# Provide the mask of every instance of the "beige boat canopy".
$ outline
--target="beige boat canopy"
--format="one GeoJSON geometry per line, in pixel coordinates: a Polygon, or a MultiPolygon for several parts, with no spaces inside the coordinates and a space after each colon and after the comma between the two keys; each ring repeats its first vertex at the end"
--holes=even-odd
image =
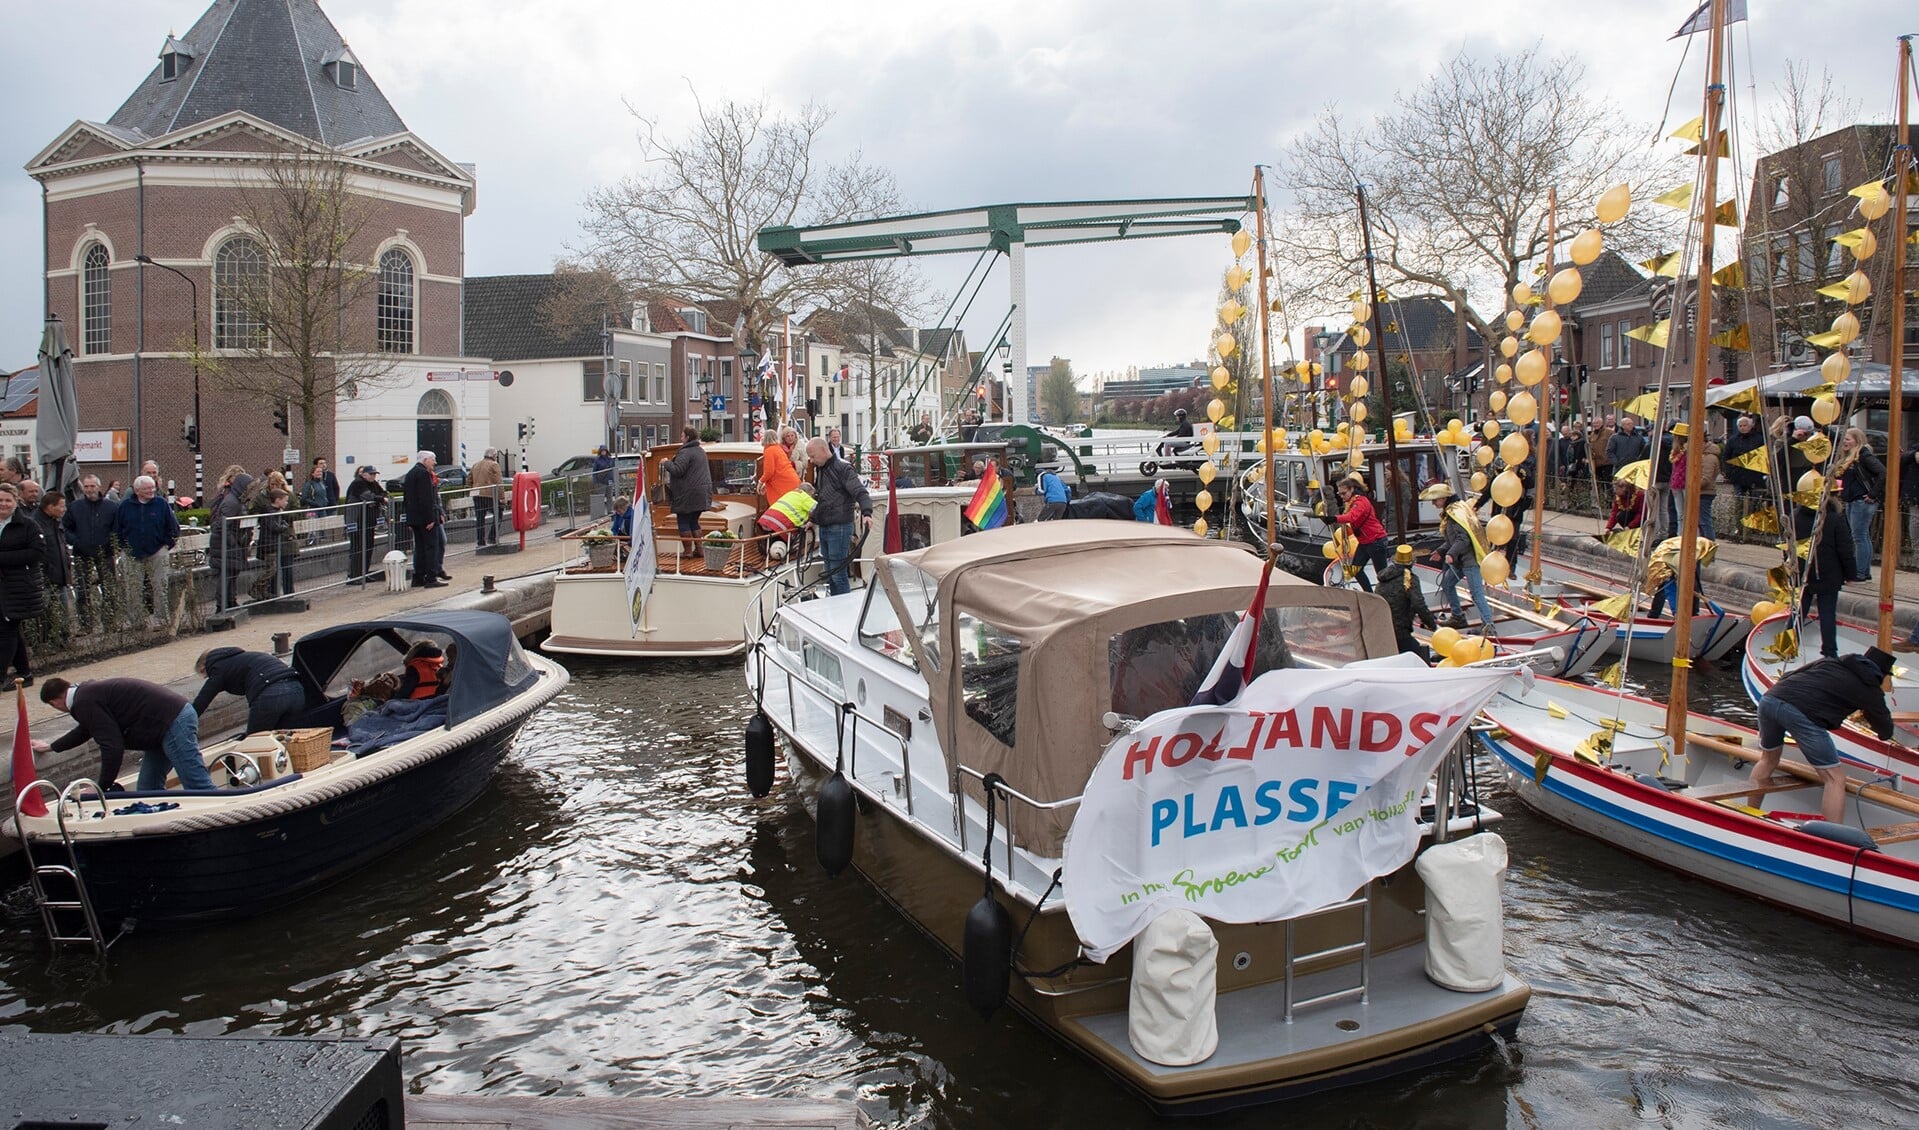
{"type": "MultiPolygon", "coordinates": [[[[1189,702],[1257,588],[1262,562],[1246,545],[1197,537],[1185,529],[1118,521],[1077,520],[1012,526],[881,559],[878,573],[901,623],[920,626],[907,634],[924,674],[942,746],[953,763],[954,784],[979,797],[978,783],[957,768],[1000,774],[1011,788],[1039,803],[1078,797],[1112,735],[1101,722],[1106,710],[1137,717],[1189,702]]],[[[1386,603],[1358,592],[1325,588],[1275,570],[1268,593],[1255,671],[1302,665],[1336,665],[1397,650],[1386,603]]],[[[1043,855],[1058,856],[1073,815],[1071,806],[1042,814],[1015,804],[1012,819],[1017,842],[1043,855]]]]}

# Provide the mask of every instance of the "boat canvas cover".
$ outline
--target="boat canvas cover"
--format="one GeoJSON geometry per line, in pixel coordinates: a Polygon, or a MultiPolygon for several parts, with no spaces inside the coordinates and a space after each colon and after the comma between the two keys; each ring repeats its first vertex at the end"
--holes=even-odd
{"type": "Polygon", "coordinates": [[[507,618],[494,612],[461,610],[425,610],[377,622],[346,623],[311,633],[294,644],[291,664],[306,688],[309,704],[325,700],[326,690],[356,652],[368,639],[382,639],[401,654],[417,638],[428,635],[458,648],[452,659],[447,725],[453,726],[503,704],[536,683],[539,672],[526,660],[507,618]]]}
{"type": "MultiPolygon", "coordinates": [[[[909,634],[928,679],[928,695],[942,745],[951,760],[952,785],[980,798],[979,782],[958,772],[962,765],[981,773],[998,773],[1013,790],[1042,803],[1078,797],[1111,737],[1100,718],[1112,706],[1108,641],[1124,630],[1193,616],[1243,613],[1259,584],[1263,563],[1246,545],[1197,537],[1188,530],[1131,522],[1087,520],[1019,525],[960,538],[889,559],[913,565],[937,585],[937,644],[909,634]],[[1020,641],[1011,747],[965,711],[958,619],[963,612],[1020,641]]],[[[1382,600],[1350,590],[1330,590],[1276,572],[1267,597],[1267,610],[1301,606],[1334,610],[1358,625],[1367,656],[1396,653],[1389,611],[1382,600]]],[[[1039,813],[1015,804],[1009,816],[1017,842],[1041,855],[1057,857],[1072,819],[1071,808],[1039,813]]],[[[913,623],[892,570],[878,570],[904,622],[913,623]]]]}

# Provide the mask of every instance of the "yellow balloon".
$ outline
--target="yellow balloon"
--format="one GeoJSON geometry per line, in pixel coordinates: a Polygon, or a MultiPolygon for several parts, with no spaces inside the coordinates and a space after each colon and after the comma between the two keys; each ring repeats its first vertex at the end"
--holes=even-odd
{"type": "Polygon", "coordinates": [[[1202,517],[1195,520],[1193,524],[1192,528],[1196,535],[1202,538],[1206,536],[1209,528],[1208,521],[1202,517]]]}
{"type": "Polygon", "coordinates": [[[1509,331],[1517,332],[1524,323],[1525,316],[1522,311],[1515,309],[1507,312],[1505,316],[1505,325],[1509,331]]]}
{"type": "Polygon", "coordinates": [[[1237,291],[1243,288],[1249,277],[1249,272],[1243,267],[1235,266],[1228,269],[1225,276],[1226,288],[1230,291],[1237,291]]]}
{"type": "Polygon", "coordinates": [[[1512,287],[1511,294],[1515,305],[1522,307],[1530,305],[1535,295],[1530,285],[1524,282],[1519,282],[1512,287]]]}
{"type": "Polygon", "coordinates": [[[1801,475],[1796,484],[1795,490],[1802,495],[1816,495],[1824,489],[1825,481],[1822,474],[1815,470],[1808,470],[1801,475]]]}
{"type": "Polygon", "coordinates": [[[1463,666],[1473,662],[1480,658],[1480,646],[1483,641],[1477,636],[1462,636],[1448,652],[1448,658],[1457,666],[1463,666]]]}
{"type": "Polygon", "coordinates": [[[1489,467],[1495,459],[1496,452],[1492,445],[1488,444],[1480,447],[1474,451],[1474,458],[1480,467],[1489,467]]]}
{"type": "Polygon", "coordinates": [[[1872,257],[1876,250],[1876,238],[1870,229],[1860,229],[1861,242],[1852,251],[1857,260],[1863,261],[1872,257]]]}
{"type": "Polygon", "coordinates": [[[1873,183],[1860,198],[1857,207],[1861,216],[1868,221],[1875,221],[1884,216],[1889,206],[1890,201],[1887,193],[1882,185],[1873,183]]]}
{"type": "Polygon", "coordinates": [[[1252,240],[1251,233],[1243,229],[1234,233],[1231,239],[1231,246],[1235,258],[1243,257],[1250,248],[1252,240]]]}
{"type": "Polygon", "coordinates": [[[1326,438],[1325,433],[1319,429],[1313,429],[1308,434],[1309,441],[1316,447],[1320,445],[1326,438]]]}
{"type": "Polygon", "coordinates": [[[1519,341],[1516,337],[1508,335],[1502,338],[1499,348],[1502,355],[1509,359],[1514,357],[1518,352],[1519,341]]]}
{"type": "Polygon", "coordinates": [[[1395,438],[1400,440],[1411,439],[1414,434],[1412,426],[1406,419],[1395,419],[1394,426],[1395,438]]]}
{"type": "Polygon", "coordinates": [[[1811,417],[1822,426],[1831,424],[1840,416],[1841,406],[1837,396],[1829,394],[1814,398],[1810,410],[1811,417]]]}
{"type": "Polygon", "coordinates": [[[1491,420],[1487,420],[1481,426],[1481,432],[1489,440],[1495,439],[1499,436],[1500,430],[1500,426],[1497,421],[1491,420]]]}
{"type": "Polygon", "coordinates": [[[1322,544],[1322,553],[1325,558],[1329,560],[1336,559],[1339,555],[1339,550],[1334,541],[1328,540],[1322,544]]]}
{"type": "Polygon", "coordinates": [[[1214,398],[1207,404],[1207,414],[1210,421],[1217,423],[1226,413],[1226,404],[1220,398],[1214,398]]]}
{"type": "Polygon", "coordinates": [[[1482,579],[1487,585],[1502,586],[1511,576],[1511,567],[1503,551],[1496,550],[1487,554],[1480,564],[1482,579]]]}
{"type": "Polygon", "coordinates": [[[1283,428],[1276,428],[1271,431],[1272,443],[1275,451],[1284,451],[1288,445],[1288,432],[1283,428]]]}
{"type": "Polygon", "coordinates": [[[1599,197],[1596,203],[1596,216],[1600,223],[1612,223],[1624,218],[1631,203],[1630,187],[1624,183],[1609,189],[1599,197]]]}
{"type": "Polygon", "coordinates": [[[1225,389],[1231,380],[1231,373],[1223,366],[1214,367],[1209,375],[1213,388],[1221,390],[1225,389]]]}
{"type": "Polygon", "coordinates": [[[1371,340],[1371,332],[1366,326],[1355,326],[1349,332],[1355,345],[1362,348],[1368,346],[1371,340]]]}
{"type": "Polygon", "coordinates": [[[1474,471],[1468,485],[1474,493],[1482,492],[1487,488],[1488,481],[1486,473],[1482,471],[1474,471]]]}
{"type": "Polygon", "coordinates": [[[1215,347],[1218,354],[1222,359],[1229,359],[1237,349],[1237,342],[1231,333],[1221,333],[1215,341],[1215,347]]]}
{"type": "Polygon", "coordinates": [[[1431,637],[1431,645],[1433,650],[1443,656],[1449,655],[1452,649],[1462,638],[1461,634],[1455,629],[1451,627],[1440,627],[1434,631],[1431,637]]]}
{"type": "Polygon", "coordinates": [[[1461,419],[1457,417],[1453,417],[1448,419],[1445,427],[1445,431],[1457,433],[1463,431],[1465,426],[1461,419]]]}
{"type": "Polygon", "coordinates": [[[1858,318],[1852,311],[1846,311],[1834,319],[1831,329],[1843,346],[1851,343],[1858,338],[1860,331],[1860,323],[1858,318]]]}
{"type": "Polygon", "coordinates": [[[1369,381],[1363,376],[1354,376],[1349,383],[1349,394],[1354,397],[1365,397],[1370,391],[1369,381]]]}
{"type": "Polygon", "coordinates": [[[1518,357],[1514,371],[1521,384],[1529,387],[1538,385],[1546,378],[1549,365],[1548,357],[1543,349],[1535,348],[1518,357]]]}
{"type": "Polygon", "coordinates": [[[1197,509],[1204,512],[1210,509],[1214,500],[1210,491],[1202,488],[1195,496],[1194,502],[1197,509]]]}
{"type": "Polygon", "coordinates": [[[1508,402],[1507,394],[1502,390],[1495,389],[1489,396],[1489,407],[1492,412],[1499,413],[1504,411],[1508,402]]]}
{"type": "Polygon", "coordinates": [[[1850,372],[1851,362],[1844,352],[1834,352],[1826,357],[1821,365],[1822,376],[1826,382],[1835,384],[1846,379],[1850,372]]]}
{"type": "Polygon", "coordinates": [[[1220,440],[1217,432],[1210,432],[1201,438],[1201,446],[1204,452],[1209,455],[1217,454],[1220,447],[1220,440]]]}
{"type": "Polygon", "coordinates": [[[1351,406],[1350,413],[1352,420],[1357,423],[1362,422],[1368,417],[1368,408],[1365,402],[1363,401],[1357,401],[1351,406]]]}
{"type": "Polygon", "coordinates": [[[1366,301],[1362,299],[1354,301],[1351,311],[1353,323],[1364,323],[1371,317],[1371,305],[1366,301]]]}
{"type": "Polygon", "coordinates": [[[1218,470],[1216,464],[1208,460],[1200,465],[1197,471],[1197,476],[1203,484],[1211,484],[1217,476],[1218,470]]]}
{"type": "Polygon", "coordinates": [[[1548,283],[1548,297],[1553,303],[1561,305],[1568,304],[1577,299],[1583,288],[1583,279],[1577,267],[1566,267],[1554,272],[1548,283]]]}
{"type": "Polygon", "coordinates": [[[1515,532],[1513,521],[1506,515],[1500,514],[1492,517],[1486,524],[1486,531],[1488,539],[1495,545],[1505,545],[1512,540],[1515,532]]]}
{"type": "Polygon", "coordinates": [[[1459,445],[1460,441],[1454,433],[1444,431],[1440,431],[1434,437],[1435,444],[1442,446],[1454,446],[1459,445]]]}
{"type": "Polygon", "coordinates": [[[1533,422],[1537,416],[1537,402],[1530,392],[1521,391],[1510,400],[1507,405],[1508,416],[1517,425],[1523,427],[1533,422]]]}
{"type": "Polygon", "coordinates": [[[1351,366],[1355,371],[1364,372],[1369,368],[1371,360],[1370,355],[1365,352],[1356,352],[1351,359],[1351,366]]]}
{"type": "Polygon", "coordinates": [[[1442,659],[1434,665],[1437,668],[1454,668],[1458,666],[1449,656],[1442,659]]]}
{"type": "Polygon", "coordinates": [[[1523,433],[1515,431],[1500,441],[1499,447],[1500,455],[1508,467],[1517,466],[1530,456],[1530,444],[1523,433]]]}
{"type": "Polygon", "coordinates": [[[1498,383],[1504,384],[1510,382],[1513,377],[1513,370],[1511,365],[1506,363],[1500,363],[1495,370],[1495,377],[1498,383]]]}
{"type": "Polygon", "coordinates": [[[1750,614],[1751,622],[1756,626],[1773,616],[1788,610],[1789,606],[1780,602],[1769,600],[1761,600],[1753,605],[1750,614]]]}
{"type": "Polygon", "coordinates": [[[1866,301],[1870,297],[1872,289],[1868,276],[1861,270],[1856,270],[1844,279],[1847,287],[1847,296],[1846,300],[1849,305],[1857,305],[1866,301]]]}
{"type": "Polygon", "coordinates": [[[1560,315],[1551,309],[1544,309],[1537,314],[1527,332],[1528,340],[1538,345],[1548,345],[1558,340],[1561,335],[1563,324],[1560,315]]]}
{"type": "Polygon", "coordinates": [[[1493,500],[1500,506],[1512,506],[1518,502],[1523,493],[1523,486],[1518,476],[1511,469],[1499,473],[1492,482],[1491,488],[1493,500]]]}
{"type": "Polygon", "coordinates": [[[1581,266],[1590,264],[1598,258],[1603,248],[1603,237],[1599,228],[1593,228],[1583,232],[1571,241],[1569,254],[1573,263],[1581,266]]]}

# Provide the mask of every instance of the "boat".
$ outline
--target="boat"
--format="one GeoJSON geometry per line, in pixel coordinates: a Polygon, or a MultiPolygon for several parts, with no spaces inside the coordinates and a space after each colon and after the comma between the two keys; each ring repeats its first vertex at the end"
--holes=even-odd
{"type": "MultiPolygon", "coordinates": [[[[1625,580],[1560,562],[1542,561],[1538,586],[1528,586],[1524,580],[1508,580],[1507,590],[1516,597],[1523,587],[1527,598],[1534,596],[1559,608],[1585,617],[1606,626],[1612,641],[1608,654],[1659,663],[1670,663],[1674,653],[1674,616],[1650,616],[1651,600],[1625,580]],[[1637,613],[1629,620],[1610,611],[1607,603],[1632,592],[1637,613]]],[[[1688,644],[1694,660],[1719,661],[1745,642],[1744,618],[1700,594],[1701,611],[1692,617],[1688,644]]],[[[1489,595],[1500,590],[1489,588],[1489,595]]]]}
{"type": "MultiPolygon", "coordinates": [[[[80,898],[86,909],[95,935],[118,926],[181,927],[255,914],[299,898],[381,857],[453,816],[481,794],[527,720],[566,686],[568,674],[559,664],[522,650],[506,617],[491,612],[421,610],[382,620],[338,625],[311,633],[294,644],[290,663],[306,693],[308,708],[287,741],[269,734],[212,743],[202,750],[212,775],[228,785],[211,792],[133,791],[138,758],[109,793],[88,779],[59,790],[42,780],[21,791],[44,798],[46,815],[25,815],[18,797],[10,833],[23,840],[39,891],[45,868],[69,866],[79,875],[80,898]],[[353,681],[398,669],[409,646],[422,639],[439,645],[450,661],[447,693],[428,700],[397,700],[349,726],[342,721],[353,681]]],[[[50,935],[78,928],[48,922],[50,935]]]]}
{"type": "MultiPolygon", "coordinates": [[[[1753,627],[1741,666],[1742,684],[1754,704],[1784,675],[1818,656],[1817,650],[1806,650],[1804,635],[1809,632],[1817,639],[1817,622],[1798,628],[1790,647],[1782,641],[1782,634],[1795,628],[1795,615],[1789,611],[1772,614],[1753,627]]],[[[1882,740],[1868,728],[1850,720],[1832,733],[1838,752],[1844,761],[1878,772],[1894,774],[1904,779],[1908,788],[1919,788],[1919,751],[1899,741],[1882,740]]],[[[1887,697],[1898,732],[1908,741],[1919,740],[1919,680],[1911,669],[1900,663],[1893,668],[1891,693],[1887,697]]],[[[1841,654],[1859,654],[1878,644],[1875,628],[1841,620],[1837,628],[1841,654]]]]}
{"type": "Polygon", "coordinates": [[[1756,789],[1749,784],[1747,763],[1756,759],[1756,730],[1690,712],[1681,744],[1666,737],[1666,703],[1559,680],[1539,679],[1530,692],[1501,694],[1482,712],[1486,722],[1479,735],[1521,800],[1550,819],[1664,867],[1878,938],[1919,947],[1919,800],[1886,787],[1873,771],[1850,765],[1844,827],[1835,828],[1818,820],[1821,785],[1812,767],[1787,759],[1773,781],[1756,789]]]}
{"type": "MultiPolygon", "coordinates": [[[[1536,609],[1524,597],[1490,585],[1486,594],[1495,619],[1490,635],[1499,653],[1510,655],[1556,649],[1561,657],[1548,673],[1562,677],[1575,677],[1586,674],[1613,649],[1616,633],[1612,622],[1597,619],[1578,609],[1550,603],[1536,609]]],[[[1437,616],[1449,609],[1440,584],[1441,570],[1429,565],[1415,565],[1414,574],[1422,588],[1428,606],[1437,616]]],[[[1487,635],[1464,580],[1458,589],[1469,626],[1465,631],[1487,635]]],[[[1415,636],[1430,645],[1431,633],[1416,629],[1415,636]]]]}
{"type": "MultiPolygon", "coordinates": [[[[1338,504],[1332,493],[1334,482],[1348,473],[1348,448],[1320,453],[1291,449],[1272,453],[1274,505],[1272,545],[1268,545],[1266,463],[1256,461],[1238,476],[1238,505],[1246,537],[1262,551],[1273,553],[1281,566],[1296,575],[1318,581],[1325,569],[1323,546],[1332,536],[1338,504]]],[[[1395,544],[1411,544],[1422,556],[1442,542],[1443,502],[1415,497],[1423,486],[1456,478],[1456,462],[1430,439],[1400,441],[1390,451],[1386,443],[1363,443],[1364,470],[1374,502],[1395,544]],[[1388,469],[1398,481],[1415,485],[1401,492],[1403,515],[1393,515],[1388,482],[1388,469]]]]}
{"type": "MultiPolygon", "coordinates": [[[[1064,873],[1065,839],[1101,751],[1136,720],[1187,703],[1261,582],[1262,561],[1244,545],[1145,523],[1087,520],[1007,527],[877,560],[874,582],[861,592],[782,605],[743,665],[758,711],[748,729],[747,782],[757,796],[774,787],[776,738],[783,743],[791,794],[816,817],[819,859],[831,871],[849,865],[972,977],[969,914],[987,877],[1020,927],[1007,999],[1018,1012],[1166,1112],[1203,1113],[1372,1079],[1475,1053],[1516,1029],[1531,989],[1504,970],[1485,991],[1457,992],[1428,980],[1424,884],[1411,861],[1342,900],[1287,921],[1235,925],[1209,920],[1220,947],[1217,1051],[1193,1066],[1171,1067],[1145,1060],[1128,1040],[1128,1001],[1136,969],[1130,944],[1099,965],[1082,960],[1082,938],[1064,907],[1075,881],[1064,873]],[[997,823],[985,803],[987,786],[1009,806],[997,823]]],[[[1276,574],[1269,587],[1254,670],[1331,668],[1396,652],[1389,610],[1382,599],[1276,574]]],[[[1428,823],[1434,837],[1470,831],[1498,814],[1437,802],[1428,823]]]]}

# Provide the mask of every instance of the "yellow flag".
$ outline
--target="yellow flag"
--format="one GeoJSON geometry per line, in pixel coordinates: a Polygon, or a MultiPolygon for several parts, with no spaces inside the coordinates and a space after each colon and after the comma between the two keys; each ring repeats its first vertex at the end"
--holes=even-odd
{"type": "Polygon", "coordinates": [[[1604,542],[1608,547],[1629,556],[1637,556],[1639,544],[1640,531],[1636,529],[1621,529],[1613,532],[1605,537],[1604,542]]]}
{"type": "Polygon", "coordinates": [[[1781,531],[1776,516],[1770,507],[1756,511],[1742,519],[1742,525],[1757,532],[1769,534],[1776,534],[1781,531]]]}
{"type": "Polygon", "coordinates": [[[1643,326],[1627,331],[1625,336],[1662,348],[1666,347],[1669,339],[1670,319],[1663,319],[1653,326],[1643,326]]]}
{"type": "Polygon", "coordinates": [[[1850,289],[1847,283],[1842,282],[1817,289],[1816,294],[1836,299],[1843,302],[1848,300],[1850,289]]]}
{"type": "MultiPolygon", "coordinates": [[[[1727,131],[1721,130],[1718,135],[1715,150],[1712,156],[1716,158],[1723,158],[1727,156],[1729,151],[1729,140],[1727,131]]],[[[1702,144],[1696,143],[1684,151],[1684,155],[1695,156],[1701,154],[1702,144]]]]}
{"type": "Polygon", "coordinates": [[[1676,251],[1639,262],[1656,276],[1677,277],[1681,266],[1682,252],[1676,251]]]}
{"type": "Polygon", "coordinates": [[[1618,620],[1626,618],[1632,606],[1633,597],[1628,594],[1621,594],[1596,603],[1590,607],[1593,613],[1607,619],[1618,620]]]}
{"type": "Polygon", "coordinates": [[[1712,280],[1716,286],[1737,289],[1742,289],[1747,285],[1743,262],[1735,261],[1722,268],[1712,275],[1712,280]]]}
{"type": "Polygon", "coordinates": [[[1628,464],[1616,470],[1613,482],[1627,482],[1642,489],[1647,489],[1650,473],[1651,459],[1643,459],[1628,464]]]}
{"type": "Polygon", "coordinates": [[[1694,189],[1693,185],[1688,183],[1667,191],[1653,198],[1652,203],[1676,209],[1683,210],[1688,208],[1693,197],[1694,189]]]}
{"type": "Polygon", "coordinates": [[[1778,632],[1772,644],[1763,649],[1764,654],[1770,655],[1779,660],[1788,660],[1797,656],[1798,650],[1796,632],[1788,627],[1778,632]]]}
{"type": "Polygon", "coordinates": [[[1868,232],[1867,228],[1859,228],[1844,232],[1831,238],[1830,242],[1837,243],[1849,249],[1855,249],[1862,244],[1868,232]]]}
{"type": "Polygon", "coordinates": [[[1735,200],[1729,200],[1721,203],[1714,211],[1714,221],[1716,225],[1738,227],[1740,223],[1735,200]]]}
{"type": "Polygon", "coordinates": [[[1768,448],[1763,445],[1729,461],[1734,466],[1764,474],[1769,472],[1768,448]]]}
{"type": "Polygon", "coordinates": [[[1837,349],[1842,343],[1840,335],[1836,332],[1828,332],[1809,336],[1805,339],[1807,343],[1821,349],[1837,349]]]}
{"type": "Polygon", "coordinates": [[[1836,393],[1838,387],[1829,381],[1800,391],[1794,395],[1807,398],[1815,398],[1836,393]]]}
{"type": "Polygon", "coordinates": [[[1832,446],[1828,438],[1822,434],[1815,433],[1805,440],[1793,445],[1795,449],[1799,450],[1815,463],[1823,463],[1831,456],[1832,446]]]}
{"type": "Polygon", "coordinates": [[[1651,419],[1658,413],[1659,398],[1657,393],[1643,393],[1627,401],[1619,402],[1619,405],[1624,412],[1638,416],[1644,419],[1651,419]]]}
{"type": "MultiPolygon", "coordinates": [[[[1715,401],[1710,406],[1723,409],[1759,414],[1762,410],[1762,404],[1756,388],[1749,388],[1735,394],[1715,401]]],[[[1735,348],[1750,349],[1748,332],[1747,341],[1735,348]]],[[[1746,332],[1746,327],[1742,326],[1738,329],[1746,332]]]]}
{"type": "MultiPolygon", "coordinates": [[[[1750,350],[1751,344],[1749,325],[1741,324],[1713,336],[1710,340],[1712,344],[1725,348],[1741,351],[1750,350]]],[[[1724,407],[1729,405],[1723,402],[1719,406],[1724,407]]]]}
{"type": "Polygon", "coordinates": [[[1549,716],[1555,719],[1563,720],[1569,716],[1566,708],[1557,703],[1548,700],[1547,707],[1549,716]]]}
{"type": "Polygon", "coordinates": [[[1595,677],[1596,681],[1602,685],[1617,689],[1622,685],[1622,670],[1620,662],[1615,662],[1604,669],[1595,677]]]}
{"type": "MultiPolygon", "coordinates": [[[[1881,180],[1871,180],[1848,190],[1848,195],[1863,199],[1869,196],[1885,192],[1887,188],[1881,180]]],[[[1695,136],[1689,140],[1696,140],[1695,136]]]]}
{"type": "Polygon", "coordinates": [[[1670,138],[1695,142],[1699,141],[1703,135],[1704,122],[1703,117],[1695,117],[1689,121],[1679,126],[1675,131],[1668,135],[1670,138]]]}
{"type": "Polygon", "coordinates": [[[1772,566],[1767,573],[1767,578],[1770,600],[1789,605],[1793,603],[1790,587],[1794,575],[1784,564],[1772,566]]]}

